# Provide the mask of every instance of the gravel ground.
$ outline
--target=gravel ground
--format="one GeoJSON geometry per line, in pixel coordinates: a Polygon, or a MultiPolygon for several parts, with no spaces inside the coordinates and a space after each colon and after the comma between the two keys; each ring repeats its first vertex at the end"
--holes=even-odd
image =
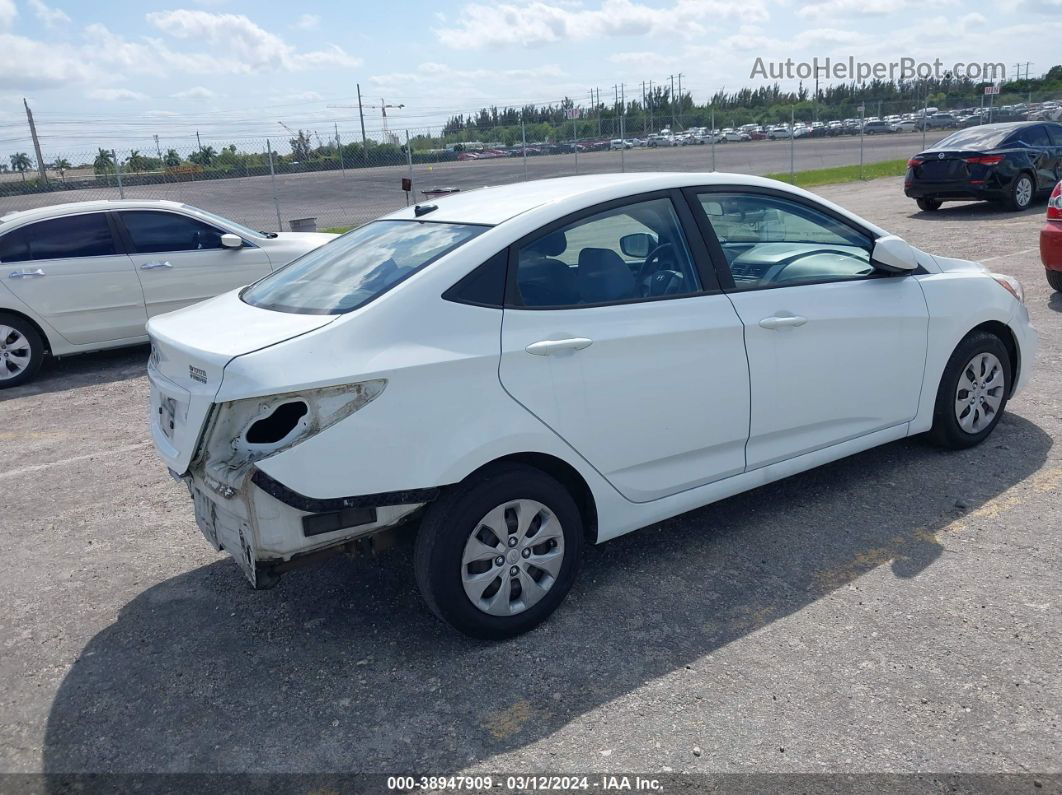
{"type": "Polygon", "coordinates": [[[444,773],[470,770],[520,772],[1062,772],[1062,558],[1062,455],[1054,442],[1062,436],[1062,300],[1047,291],[1035,246],[1043,205],[1021,215],[970,205],[920,215],[893,179],[821,189],[822,193],[931,251],[981,259],[1022,279],[1042,343],[1036,376],[985,445],[961,453],[941,452],[916,439],[894,443],[690,513],[590,550],[573,593],[552,620],[527,636],[501,644],[474,643],[449,631],[423,608],[413,583],[408,544],[371,560],[340,560],[288,574],[276,590],[253,593],[232,561],[211,551],[196,529],[186,491],[167,478],[147,439],[144,347],[52,363],[35,384],[2,393],[0,400],[0,605],[0,772],[254,771],[444,773]]]}

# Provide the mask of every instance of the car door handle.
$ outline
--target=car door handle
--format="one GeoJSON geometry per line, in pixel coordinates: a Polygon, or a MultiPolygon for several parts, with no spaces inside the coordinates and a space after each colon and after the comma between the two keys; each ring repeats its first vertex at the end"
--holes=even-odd
{"type": "Polygon", "coordinates": [[[525,349],[529,354],[543,356],[547,356],[558,352],[570,350],[574,351],[584,349],[592,344],[592,340],[585,338],[577,338],[579,337],[559,340],[544,340],[529,344],[525,349]]]}
{"type": "Polygon", "coordinates": [[[145,270],[162,269],[168,269],[173,267],[169,261],[157,261],[155,262],[150,262],[142,264],[140,267],[145,270]]]}
{"type": "Polygon", "coordinates": [[[44,270],[39,268],[31,271],[28,270],[14,271],[9,274],[9,278],[13,279],[36,278],[43,277],[46,275],[44,270]]]}
{"type": "Polygon", "coordinates": [[[804,325],[807,321],[806,317],[791,315],[777,315],[762,319],[759,323],[761,328],[772,330],[789,327],[798,327],[804,325]]]}

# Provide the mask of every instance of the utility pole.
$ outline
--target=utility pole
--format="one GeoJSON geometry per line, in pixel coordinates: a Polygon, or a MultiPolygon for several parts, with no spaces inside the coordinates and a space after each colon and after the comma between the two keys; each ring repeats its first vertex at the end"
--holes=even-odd
{"type": "Polygon", "coordinates": [[[197,129],[196,131],[196,135],[199,152],[200,151],[201,154],[203,149],[202,146],[199,132],[197,129]]]}
{"type": "Polygon", "coordinates": [[[338,129],[338,124],[336,121],[334,124],[337,153],[341,168],[341,173],[345,176],[345,167],[343,157],[342,146],[338,129]]]}
{"type": "Polygon", "coordinates": [[[362,101],[360,89],[360,83],[356,85],[357,91],[359,115],[363,145],[363,152],[367,150],[367,139],[365,129],[362,101]]]}
{"type": "Polygon", "coordinates": [[[649,115],[649,125],[650,131],[655,131],[655,128],[653,116],[653,106],[655,103],[653,97],[653,84],[651,79],[649,82],[649,100],[650,104],[649,115]]]}
{"type": "Polygon", "coordinates": [[[674,131],[675,125],[675,88],[674,77],[673,73],[669,78],[671,82],[671,92],[670,96],[671,116],[672,119],[671,124],[672,134],[674,131]]]}
{"type": "Polygon", "coordinates": [[[39,141],[32,114],[26,99],[24,97],[24,105],[26,113],[37,162],[37,167],[40,178],[46,184],[48,183],[45,164],[43,160],[39,141]]]}
{"type": "Polygon", "coordinates": [[[156,145],[156,149],[163,175],[163,178],[165,181],[166,169],[163,159],[160,146],[159,137],[156,133],[153,136],[156,145]]]}

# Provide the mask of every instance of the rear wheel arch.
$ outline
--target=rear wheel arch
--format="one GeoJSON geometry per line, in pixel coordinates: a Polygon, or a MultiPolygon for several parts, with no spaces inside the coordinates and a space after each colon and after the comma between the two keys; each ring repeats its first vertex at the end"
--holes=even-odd
{"type": "Polygon", "coordinates": [[[45,330],[38,322],[28,315],[20,311],[4,307],[0,304],[0,316],[6,315],[15,317],[27,323],[34,328],[44,343],[45,350],[45,354],[50,355],[52,350],[51,342],[45,330]]]}
{"type": "Polygon", "coordinates": [[[589,485],[585,479],[572,465],[560,458],[549,454],[536,452],[520,452],[506,455],[493,460],[481,466],[469,474],[464,480],[482,477],[492,471],[514,464],[523,464],[534,468],[553,478],[567,490],[578,507],[582,519],[585,538],[588,543],[597,543],[598,533],[598,516],[596,502],[589,485]]]}

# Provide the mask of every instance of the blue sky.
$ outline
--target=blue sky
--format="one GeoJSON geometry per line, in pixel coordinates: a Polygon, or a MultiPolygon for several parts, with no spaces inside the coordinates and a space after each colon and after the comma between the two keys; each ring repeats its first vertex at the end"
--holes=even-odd
{"type": "MultiPolygon", "coordinates": [[[[360,82],[366,102],[405,104],[389,111],[392,129],[438,126],[453,112],[470,112],[485,104],[511,105],[558,100],[566,95],[585,102],[593,85],[610,98],[614,83],[626,82],[629,96],[640,94],[642,80],[660,82],[681,71],[683,83],[699,101],[716,89],[758,84],[748,77],[756,56],[774,60],[853,56],[867,61],[900,59],[956,61],[1031,61],[1034,75],[1062,60],[1062,0],[1004,0],[996,3],[947,0],[818,0],[808,3],[777,0],[547,0],[499,3],[404,0],[347,3],[306,0],[298,5],[226,0],[106,0],[0,0],[0,151],[19,146],[26,136],[21,98],[29,98],[47,149],[88,150],[98,145],[127,148],[159,134],[167,146],[193,147],[197,128],[208,142],[287,136],[278,122],[331,134],[336,123],[345,141],[357,136],[356,111],[328,106],[353,104],[355,82],[360,82]]],[[[366,109],[369,130],[381,128],[380,109],[366,109]]]]}

